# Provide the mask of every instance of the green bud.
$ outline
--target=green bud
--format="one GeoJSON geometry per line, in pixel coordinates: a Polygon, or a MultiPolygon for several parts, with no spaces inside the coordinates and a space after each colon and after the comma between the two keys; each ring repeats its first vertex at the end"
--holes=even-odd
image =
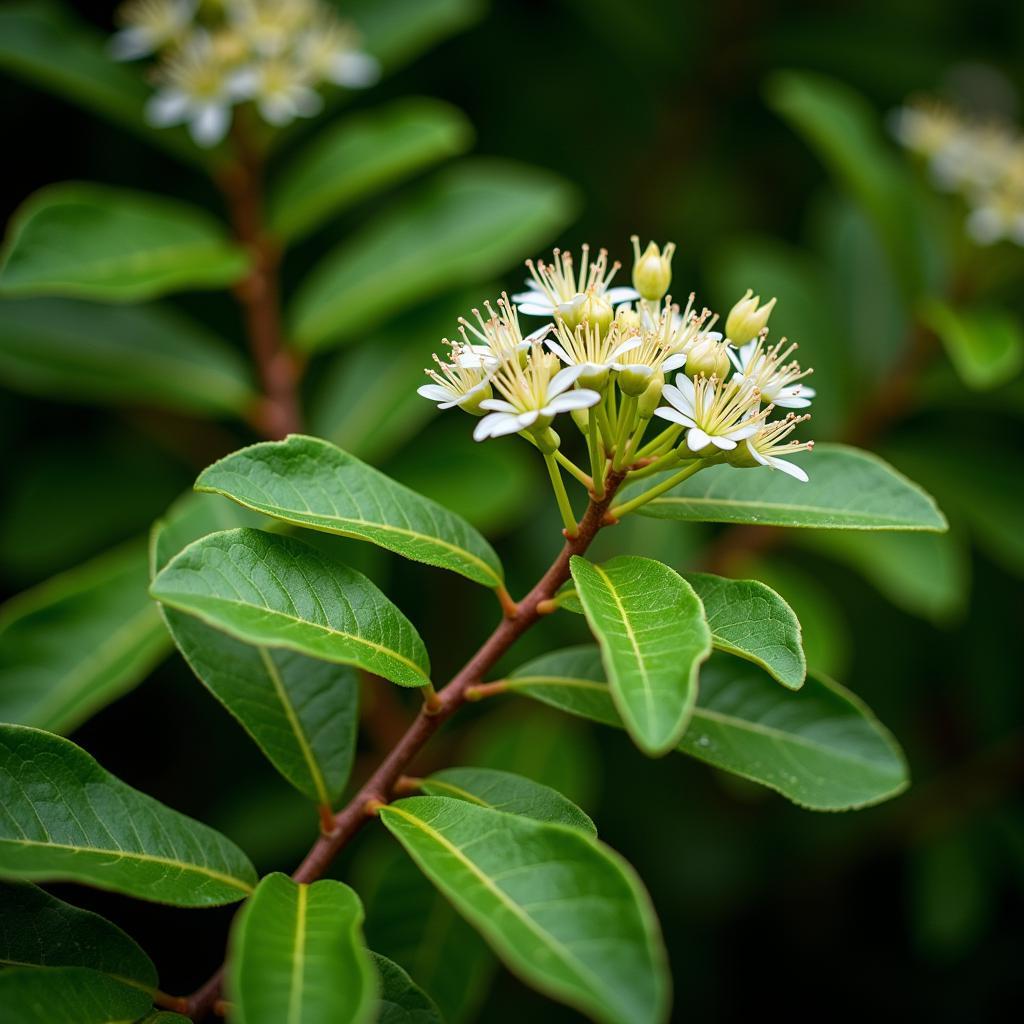
{"type": "Polygon", "coordinates": [[[620,372],[618,379],[619,388],[624,394],[638,398],[644,393],[651,382],[654,372],[649,367],[639,366],[628,367],[620,372]]]}
{"type": "Polygon", "coordinates": [[[710,339],[703,339],[698,341],[688,350],[684,369],[687,375],[694,378],[702,375],[709,378],[715,377],[721,380],[728,376],[730,365],[726,344],[710,339]]]}
{"type": "Polygon", "coordinates": [[[726,337],[738,346],[744,345],[758,336],[767,324],[770,315],[776,301],[774,297],[767,303],[759,308],[760,297],[753,295],[752,290],[748,289],[743,298],[736,303],[727,317],[725,329],[726,337]]]}
{"type": "Polygon", "coordinates": [[[638,236],[632,236],[634,251],[634,263],[632,278],[634,286],[643,298],[649,301],[660,301],[666,294],[671,282],[671,261],[675,246],[670,242],[662,253],[656,243],[651,241],[644,252],[640,253],[638,236]]]}
{"type": "Polygon", "coordinates": [[[642,419],[647,420],[653,416],[655,410],[661,403],[662,392],[665,382],[664,374],[657,372],[650,380],[647,387],[639,398],[637,409],[638,414],[642,419]]]}
{"type": "Polygon", "coordinates": [[[549,426],[550,420],[547,425],[538,429],[537,423],[532,427],[531,431],[542,454],[548,455],[552,454],[560,448],[560,436],[549,426]]]}
{"type": "Polygon", "coordinates": [[[589,427],[589,415],[591,410],[587,409],[571,409],[570,415],[576,426],[582,433],[586,434],[589,427]]]}
{"type": "Polygon", "coordinates": [[[589,291],[577,309],[578,324],[588,324],[597,329],[601,335],[606,335],[614,319],[614,310],[610,303],[602,296],[593,291],[589,291]]]}

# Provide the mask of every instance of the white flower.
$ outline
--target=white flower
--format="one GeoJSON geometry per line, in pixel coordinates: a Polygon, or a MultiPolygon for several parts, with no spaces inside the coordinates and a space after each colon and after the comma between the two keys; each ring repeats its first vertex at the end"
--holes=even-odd
{"type": "Polygon", "coordinates": [[[814,441],[802,442],[784,440],[797,426],[811,417],[806,415],[800,416],[790,413],[783,420],[762,424],[755,434],[746,440],[746,447],[749,455],[757,464],[781,471],[802,482],[808,482],[808,474],[799,466],[778,457],[802,451],[811,451],[814,445],[814,441]]]}
{"type": "Polygon", "coordinates": [[[225,0],[226,12],[229,23],[243,36],[253,52],[261,56],[272,58],[284,55],[292,45],[302,29],[309,24],[316,14],[316,0],[225,0]]]}
{"type": "Polygon", "coordinates": [[[238,70],[232,76],[232,89],[237,97],[254,101],[262,116],[269,124],[279,127],[287,124],[298,117],[311,117],[318,113],[322,106],[322,99],[310,85],[310,78],[306,70],[287,57],[275,57],[238,70]]]}
{"type": "Polygon", "coordinates": [[[530,349],[534,342],[542,340],[553,328],[553,324],[546,324],[525,337],[522,335],[516,308],[510,303],[507,295],[503,293],[498,302],[498,312],[488,302],[484,303],[486,319],[477,308],[472,311],[476,324],[463,317],[459,318],[459,331],[462,338],[458,360],[461,365],[467,367],[481,367],[492,370],[505,360],[530,349]]]}
{"type": "Polygon", "coordinates": [[[134,0],[122,6],[118,13],[118,20],[124,27],[114,34],[109,41],[110,55],[116,60],[122,61],[133,60],[153,54],[169,44],[180,40],[190,28],[197,6],[196,0],[134,0]]]}
{"type": "Polygon", "coordinates": [[[762,336],[737,350],[729,349],[729,356],[737,369],[737,377],[750,387],[755,388],[759,391],[764,402],[783,408],[807,408],[816,394],[814,389],[799,382],[813,371],[802,370],[796,361],[784,362],[797,346],[792,344],[785,348],[786,339],[782,339],[773,346],[768,347],[762,336]]]}
{"type": "Polygon", "coordinates": [[[629,335],[616,322],[609,331],[603,333],[594,325],[584,322],[572,330],[564,323],[558,323],[558,340],[548,337],[544,343],[565,365],[579,368],[582,376],[591,378],[600,376],[616,365],[619,358],[643,344],[639,333],[629,335]]]}
{"type": "MultiPolygon", "coordinates": [[[[691,302],[681,315],[678,307],[668,302],[662,310],[658,322],[652,323],[649,317],[643,316],[637,333],[640,343],[629,348],[623,353],[627,358],[616,359],[611,367],[620,373],[620,384],[629,388],[631,393],[642,391],[645,383],[659,374],[665,374],[683,367],[687,360],[687,351],[700,335],[708,313],[706,309],[699,317],[691,312],[692,297],[691,302]]],[[[620,314],[620,319],[633,321],[633,316],[620,314]]]]}
{"type": "Polygon", "coordinates": [[[364,88],[375,84],[380,76],[380,67],[376,59],[358,49],[356,32],[328,11],[322,11],[314,22],[297,42],[297,60],[313,78],[327,80],[336,85],[351,88],[364,88]]]}
{"type": "Polygon", "coordinates": [[[490,412],[477,423],[473,437],[478,441],[520,432],[527,429],[538,431],[548,427],[558,413],[589,407],[598,403],[602,397],[595,391],[584,389],[570,390],[579,374],[579,367],[566,367],[556,372],[557,360],[534,343],[524,367],[516,357],[503,362],[490,378],[490,384],[504,397],[487,399],[480,403],[480,408],[490,412]]]}
{"type": "Polygon", "coordinates": [[[160,71],[160,77],[164,84],[148,101],[145,112],[146,120],[155,127],[165,127],[178,124],[187,124],[193,140],[200,146],[207,147],[215,145],[223,139],[230,124],[232,106],[237,99],[232,86],[231,76],[216,57],[210,37],[204,32],[194,32],[178,52],[169,57],[160,71]]]}
{"type": "Polygon", "coordinates": [[[620,266],[618,262],[608,265],[607,252],[602,249],[594,261],[589,260],[589,246],[583,245],[579,273],[575,272],[571,253],[554,250],[552,263],[526,261],[531,275],[526,281],[528,290],[513,296],[513,301],[523,314],[552,317],[556,314],[567,319],[574,325],[578,311],[590,294],[614,307],[639,298],[639,293],[631,287],[609,287],[620,266]]]}
{"type": "Polygon", "coordinates": [[[423,397],[438,403],[438,408],[444,410],[461,405],[472,411],[478,407],[478,401],[491,393],[486,372],[480,367],[466,367],[460,363],[461,346],[444,339],[451,348],[453,359],[451,363],[445,363],[435,353],[434,358],[438,368],[424,370],[433,382],[417,388],[417,393],[423,397]]]}
{"type": "Polygon", "coordinates": [[[710,444],[724,451],[734,449],[738,442],[756,434],[768,410],[758,410],[759,400],[756,390],[746,389],[734,378],[726,383],[713,378],[698,378],[695,382],[682,373],[676,376],[676,385],[665,385],[662,395],[670,404],[655,410],[655,415],[688,428],[686,442],[691,451],[700,452],[710,444]]]}

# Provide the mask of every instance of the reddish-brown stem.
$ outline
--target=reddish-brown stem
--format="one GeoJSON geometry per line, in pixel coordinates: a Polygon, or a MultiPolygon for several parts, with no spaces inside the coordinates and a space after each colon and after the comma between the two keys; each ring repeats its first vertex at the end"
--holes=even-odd
{"type": "MultiPolygon", "coordinates": [[[[410,763],[435,733],[467,700],[467,690],[479,683],[519,637],[541,618],[540,605],[550,600],[570,575],[570,557],[584,553],[605,522],[605,514],[625,476],[625,472],[612,472],[609,477],[603,498],[591,501],[574,537],[567,538],[562,550],[537,584],[516,606],[515,615],[504,617],[481,647],[438,694],[439,707],[431,711],[422,708],[409,728],[347,805],[334,816],[332,830],[321,834],[292,876],[296,882],[309,883],[322,877],[342,849],[394,794],[410,763]]],[[[198,1022],[209,1012],[220,993],[223,967],[189,998],[189,1017],[198,1022]]]]}
{"type": "Polygon", "coordinates": [[[238,126],[233,133],[237,158],[219,175],[219,183],[227,202],[235,234],[253,260],[250,274],[235,287],[235,294],[244,312],[251,353],[259,373],[264,394],[262,406],[256,416],[256,427],[269,438],[282,438],[288,433],[302,431],[302,421],[298,397],[298,365],[285,345],[279,299],[279,247],[265,232],[263,205],[263,159],[242,126],[238,126]]]}

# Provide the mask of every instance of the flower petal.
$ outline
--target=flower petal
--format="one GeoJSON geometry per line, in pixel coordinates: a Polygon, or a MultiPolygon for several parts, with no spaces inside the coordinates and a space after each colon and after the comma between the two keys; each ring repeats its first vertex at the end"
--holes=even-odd
{"type": "Polygon", "coordinates": [[[669,372],[680,368],[686,363],[686,352],[681,352],[669,356],[664,361],[662,365],[663,372],[669,372]]]}
{"type": "Polygon", "coordinates": [[[801,482],[808,482],[809,478],[806,472],[800,467],[795,464],[776,457],[769,457],[768,462],[771,468],[780,470],[801,482]]]}
{"type": "Polygon", "coordinates": [[[516,305],[520,313],[527,315],[545,316],[550,317],[554,314],[554,306],[541,295],[525,293],[520,296],[514,296],[513,301],[516,305]]]}
{"type": "Polygon", "coordinates": [[[656,409],[654,415],[666,420],[688,427],[694,428],[695,424],[692,418],[670,407],[664,406],[656,409]]]}
{"type": "Polygon", "coordinates": [[[695,426],[687,432],[687,445],[693,451],[699,451],[706,447],[711,440],[706,432],[695,426]]]}
{"type": "Polygon", "coordinates": [[[224,103],[209,103],[198,110],[190,122],[190,132],[195,142],[202,147],[207,148],[215,145],[223,139],[229,127],[231,116],[228,106],[224,103]]]}
{"type": "Polygon", "coordinates": [[[453,397],[457,397],[454,391],[437,384],[426,384],[417,388],[417,394],[432,401],[445,402],[450,401],[453,397]]]}
{"type": "Polygon", "coordinates": [[[515,406],[508,402],[500,399],[491,398],[480,401],[480,408],[491,411],[517,415],[518,411],[515,406]]]}
{"type": "Polygon", "coordinates": [[[520,428],[518,424],[518,418],[514,415],[502,412],[493,412],[479,420],[473,432],[473,437],[478,442],[488,438],[501,436],[511,433],[516,433],[520,428]]]}
{"type": "Polygon", "coordinates": [[[545,411],[551,413],[559,413],[577,409],[588,408],[598,403],[601,399],[600,393],[587,389],[579,389],[558,396],[546,404],[545,411]]]}
{"type": "Polygon", "coordinates": [[[618,286],[606,290],[603,297],[613,306],[638,299],[640,298],[640,294],[636,289],[626,286],[618,286]]]}
{"type": "Polygon", "coordinates": [[[570,388],[586,367],[582,365],[572,365],[565,367],[558,371],[550,381],[547,388],[546,401],[549,402],[558,395],[570,388]]]}

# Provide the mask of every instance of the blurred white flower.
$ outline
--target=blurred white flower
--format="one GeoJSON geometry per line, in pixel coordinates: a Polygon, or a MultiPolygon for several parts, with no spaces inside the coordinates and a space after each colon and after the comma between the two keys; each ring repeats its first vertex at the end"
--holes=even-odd
{"type": "Polygon", "coordinates": [[[304,69],[287,57],[275,57],[239,69],[231,75],[231,88],[236,97],[254,102],[263,118],[270,124],[279,127],[287,124],[299,117],[312,117],[322,109],[323,100],[312,87],[309,76],[304,69]]]}
{"type": "Polygon", "coordinates": [[[118,9],[117,20],[123,27],[112,36],[109,42],[109,50],[115,60],[135,60],[155,53],[168,45],[179,41],[190,29],[197,5],[196,0],[132,0],[118,9]]]}
{"type": "Polygon", "coordinates": [[[296,60],[316,79],[328,81],[336,85],[348,88],[365,88],[376,83],[380,76],[380,66],[376,59],[358,49],[358,36],[350,26],[342,22],[330,11],[321,11],[314,21],[300,36],[296,45],[296,60]]]}

